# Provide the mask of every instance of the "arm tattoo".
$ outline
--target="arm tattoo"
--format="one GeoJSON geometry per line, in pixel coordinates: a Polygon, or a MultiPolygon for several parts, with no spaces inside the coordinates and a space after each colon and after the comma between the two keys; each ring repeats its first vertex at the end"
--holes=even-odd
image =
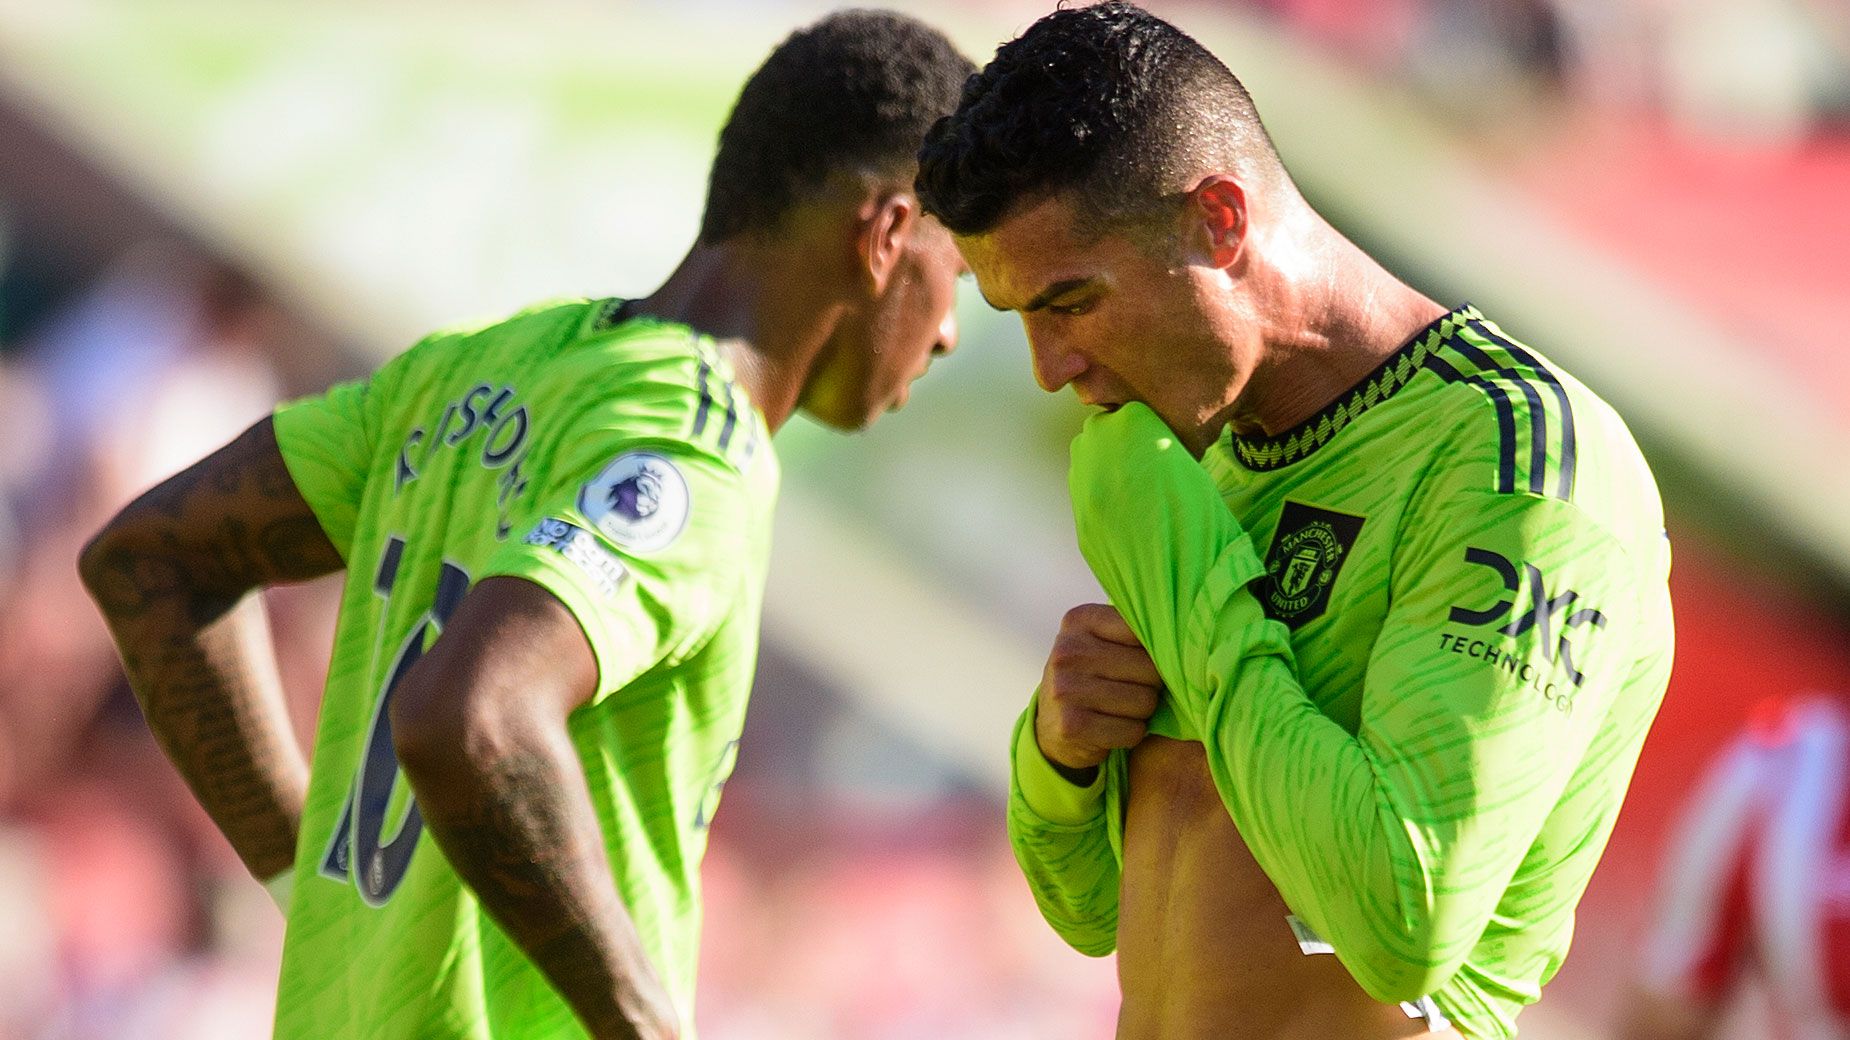
{"type": "Polygon", "coordinates": [[[213,455],[148,492],[122,511],[86,548],[79,567],[115,638],[130,683],[159,742],[254,875],[267,878],[292,864],[308,770],[291,734],[261,601],[248,595],[255,587],[306,579],[341,568],[341,559],[290,479],[267,418],[213,455]]]}

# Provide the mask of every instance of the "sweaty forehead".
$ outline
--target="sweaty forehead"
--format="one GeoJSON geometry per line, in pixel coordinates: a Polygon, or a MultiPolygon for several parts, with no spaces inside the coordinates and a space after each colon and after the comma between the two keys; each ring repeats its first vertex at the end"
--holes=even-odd
{"type": "Polygon", "coordinates": [[[1082,241],[1075,231],[1071,208],[1057,198],[1048,198],[1011,213],[986,233],[956,236],[957,245],[975,277],[984,299],[997,310],[1021,310],[1045,296],[1050,288],[1087,279],[1097,270],[1092,254],[1096,244],[1082,241]]]}

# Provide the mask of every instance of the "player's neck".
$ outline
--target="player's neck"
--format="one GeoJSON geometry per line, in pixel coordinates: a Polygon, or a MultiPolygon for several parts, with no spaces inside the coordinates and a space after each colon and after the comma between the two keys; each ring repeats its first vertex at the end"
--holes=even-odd
{"type": "Polygon", "coordinates": [[[1295,300],[1287,320],[1278,322],[1242,398],[1234,426],[1238,433],[1276,435],[1310,418],[1358,384],[1413,335],[1447,310],[1389,273],[1344,239],[1333,250],[1326,273],[1309,283],[1313,288],[1295,300]]]}
{"type": "Polygon", "coordinates": [[[681,324],[716,341],[748,396],[762,414],[770,431],[775,433],[795,410],[805,377],[827,338],[826,302],[813,297],[814,282],[785,269],[789,251],[742,240],[714,245],[696,244],[659,289],[632,304],[629,312],[681,324]]]}

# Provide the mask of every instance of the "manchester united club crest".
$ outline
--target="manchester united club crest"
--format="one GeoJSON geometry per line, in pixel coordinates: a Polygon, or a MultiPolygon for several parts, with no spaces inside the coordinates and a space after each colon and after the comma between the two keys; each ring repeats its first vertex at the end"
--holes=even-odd
{"type": "Polygon", "coordinates": [[[1265,561],[1267,576],[1260,589],[1262,605],[1268,616],[1294,629],[1324,614],[1333,587],[1366,518],[1316,508],[1296,502],[1286,502],[1265,561]]]}

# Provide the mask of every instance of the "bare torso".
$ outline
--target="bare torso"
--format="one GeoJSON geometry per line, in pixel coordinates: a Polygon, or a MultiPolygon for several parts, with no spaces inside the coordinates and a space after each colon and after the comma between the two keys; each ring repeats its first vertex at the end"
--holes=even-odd
{"type": "Polygon", "coordinates": [[[1117,942],[1122,1004],[1117,1036],[1122,1040],[1224,1040],[1241,1037],[1256,1040],[1391,1040],[1403,1037],[1457,1037],[1456,1032],[1429,1033],[1423,1020],[1410,1019],[1400,1006],[1378,1003],[1366,994],[1334,956],[1302,954],[1287,921],[1288,908],[1237,832],[1211,781],[1202,745],[1151,736],[1132,750],[1117,942]]]}

